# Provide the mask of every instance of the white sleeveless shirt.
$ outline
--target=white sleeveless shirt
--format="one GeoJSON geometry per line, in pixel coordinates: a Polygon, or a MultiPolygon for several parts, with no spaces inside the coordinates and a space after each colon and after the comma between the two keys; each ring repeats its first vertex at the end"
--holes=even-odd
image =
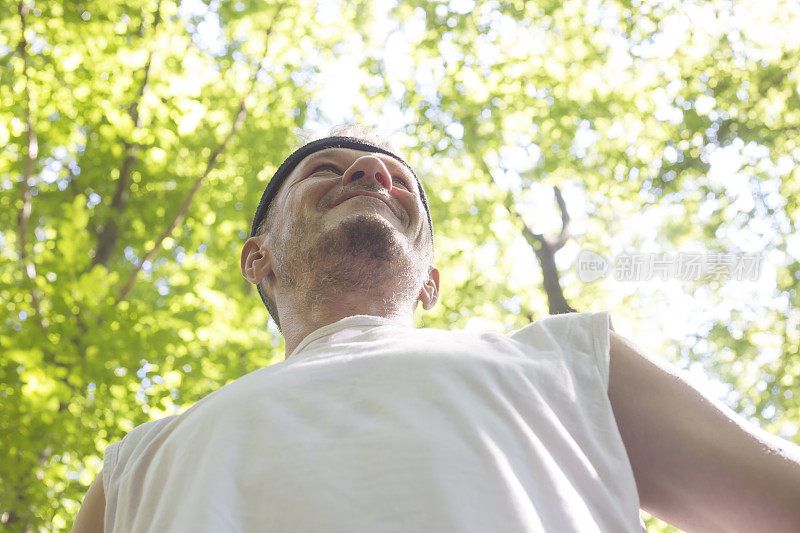
{"type": "Polygon", "coordinates": [[[350,316],[309,334],[285,361],[250,373],[202,399],[182,414],[143,424],[106,449],[103,476],[106,497],[105,532],[493,532],[642,532],[639,501],[631,467],[607,397],[609,362],[609,316],[604,312],[558,315],[539,320],[509,334],[417,328],[380,317],[350,316]]]}

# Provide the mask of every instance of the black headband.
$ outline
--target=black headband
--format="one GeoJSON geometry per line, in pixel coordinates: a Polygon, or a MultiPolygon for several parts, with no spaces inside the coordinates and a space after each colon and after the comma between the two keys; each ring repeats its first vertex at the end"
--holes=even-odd
{"type": "Polygon", "coordinates": [[[329,148],[347,148],[370,152],[376,152],[388,155],[403,163],[411,172],[415,178],[423,205],[425,207],[432,241],[433,237],[432,222],[427,198],[421,182],[409,165],[403,158],[387,149],[362,139],[351,137],[334,136],[317,140],[303,146],[290,155],[280,166],[268,184],[262,195],[260,202],[255,213],[251,229],[250,237],[254,237],[281,185],[299,163],[308,156],[318,151],[329,148]]]}

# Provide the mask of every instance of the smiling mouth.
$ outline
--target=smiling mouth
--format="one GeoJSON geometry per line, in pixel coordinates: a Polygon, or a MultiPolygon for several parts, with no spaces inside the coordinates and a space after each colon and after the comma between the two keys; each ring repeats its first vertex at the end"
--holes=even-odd
{"type": "Polygon", "coordinates": [[[383,205],[387,209],[394,215],[394,211],[382,200],[373,196],[365,195],[357,195],[359,196],[354,196],[343,201],[342,201],[340,205],[348,202],[355,199],[359,199],[368,201],[369,206],[355,206],[352,208],[358,211],[362,211],[366,209],[377,214],[383,213],[378,206],[374,205],[376,202],[383,205]]]}
{"type": "Polygon", "coordinates": [[[391,212],[397,216],[393,208],[389,205],[387,201],[373,194],[366,193],[362,194],[357,193],[342,200],[334,205],[340,205],[354,198],[361,197],[359,198],[367,197],[380,202],[384,204],[391,212]]]}
{"type": "Polygon", "coordinates": [[[343,203],[356,198],[366,198],[374,200],[385,204],[383,201],[373,196],[367,195],[357,195],[351,197],[347,199],[342,202],[343,203]]]}

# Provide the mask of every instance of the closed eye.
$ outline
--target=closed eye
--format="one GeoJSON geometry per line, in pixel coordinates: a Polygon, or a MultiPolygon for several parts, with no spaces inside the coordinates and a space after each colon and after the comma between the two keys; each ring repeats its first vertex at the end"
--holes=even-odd
{"type": "Polygon", "coordinates": [[[329,164],[325,164],[318,166],[313,170],[312,174],[331,172],[338,174],[340,173],[339,169],[333,165],[329,164]]]}
{"type": "Polygon", "coordinates": [[[405,179],[399,176],[393,176],[392,179],[393,186],[401,185],[401,186],[407,190],[410,190],[409,186],[405,179]]]}

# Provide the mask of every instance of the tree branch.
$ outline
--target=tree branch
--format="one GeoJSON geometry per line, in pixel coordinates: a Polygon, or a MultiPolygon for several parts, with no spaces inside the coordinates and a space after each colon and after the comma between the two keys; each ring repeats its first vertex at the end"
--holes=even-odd
{"type": "Polygon", "coordinates": [[[542,269],[544,288],[548,298],[548,310],[550,314],[558,314],[574,312],[577,311],[570,306],[565,297],[560,282],[560,277],[555,262],[555,254],[558,248],[554,248],[546,237],[542,237],[532,233],[523,220],[523,231],[529,244],[531,245],[542,269]]]}
{"type": "Polygon", "coordinates": [[[560,250],[569,238],[569,227],[570,219],[565,202],[559,188],[556,186],[553,187],[558,206],[561,214],[562,228],[558,236],[549,243],[553,248],[554,252],[560,250]]]}
{"type": "MultiPolygon", "coordinates": [[[[99,264],[107,267],[116,245],[119,235],[119,225],[118,218],[124,211],[129,199],[131,175],[132,171],[138,160],[141,145],[124,140],[124,157],[119,172],[116,189],[111,205],[112,211],[97,237],[97,244],[91,261],[90,269],[99,264]]],[[[148,86],[151,66],[154,52],[152,46],[149,51],[147,60],[143,68],[144,76],[135,97],[129,105],[127,111],[133,122],[135,130],[142,126],[139,111],[139,104],[148,86]]],[[[161,1],[158,2],[154,18],[153,29],[156,29],[161,19],[160,14],[161,1]]],[[[138,33],[143,34],[143,21],[138,33]]]]}
{"type": "MultiPolygon", "coordinates": [[[[239,106],[229,132],[213,151],[208,160],[204,172],[195,182],[175,216],[168,226],[160,235],[153,246],[138,263],[116,300],[115,305],[123,300],[133,287],[137,279],[138,273],[142,268],[145,261],[149,261],[159,251],[164,240],[170,236],[175,227],[182,223],[186,215],[195,195],[205,179],[215,167],[218,159],[230,141],[240,128],[247,115],[247,98],[254,88],[258,75],[263,68],[263,64],[267,54],[266,49],[259,63],[259,66],[250,77],[248,88],[240,100],[239,106]]],[[[267,32],[268,38],[272,27],[272,24],[267,32]]],[[[280,6],[276,14],[276,19],[280,10],[280,6]]]]}
{"type": "MultiPolygon", "coordinates": [[[[26,17],[30,9],[24,0],[20,0],[18,6],[21,34],[18,49],[23,61],[23,74],[25,82],[23,92],[25,103],[26,150],[21,179],[22,199],[22,206],[17,216],[17,234],[19,245],[19,260],[23,273],[34,283],[36,275],[35,263],[27,254],[27,229],[32,211],[32,194],[29,182],[33,175],[35,162],[38,157],[38,140],[34,129],[31,110],[30,81],[28,73],[29,63],[25,33],[27,28],[26,17]]],[[[41,315],[40,295],[34,284],[31,289],[32,306],[35,312],[37,323],[45,331],[50,322],[41,315]]]]}
{"type": "Polygon", "coordinates": [[[194,197],[204,180],[215,166],[218,157],[239,128],[246,115],[245,99],[243,98],[231,129],[225,138],[216,148],[208,159],[204,173],[196,180],[193,186],[173,219],[166,229],[162,232],[153,246],[138,263],[115,302],[116,305],[125,298],[132,288],[145,261],[149,261],[160,249],[163,242],[184,219],[191,203],[194,197]]]}
{"type": "MultiPolygon", "coordinates": [[[[509,213],[521,222],[523,229],[523,235],[535,254],[542,270],[544,288],[548,299],[548,309],[550,314],[561,314],[577,311],[571,307],[564,296],[560,281],[560,277],[555,262],[555,253],[562,248],[569,236],[568,229],[570,219],[565,202],[558,187],[554,187],[555,197],[561,213],[562,229],[557,237],[548,237],[532,231],[514,205],[514,200],[512,192],[505,189],[504,205],[509,213]]],[[[480,157],[480,163],[484,171],[489,177],[492,183],[502,189],[494,178],[491,170],[486,162],[480,157]]]]}

